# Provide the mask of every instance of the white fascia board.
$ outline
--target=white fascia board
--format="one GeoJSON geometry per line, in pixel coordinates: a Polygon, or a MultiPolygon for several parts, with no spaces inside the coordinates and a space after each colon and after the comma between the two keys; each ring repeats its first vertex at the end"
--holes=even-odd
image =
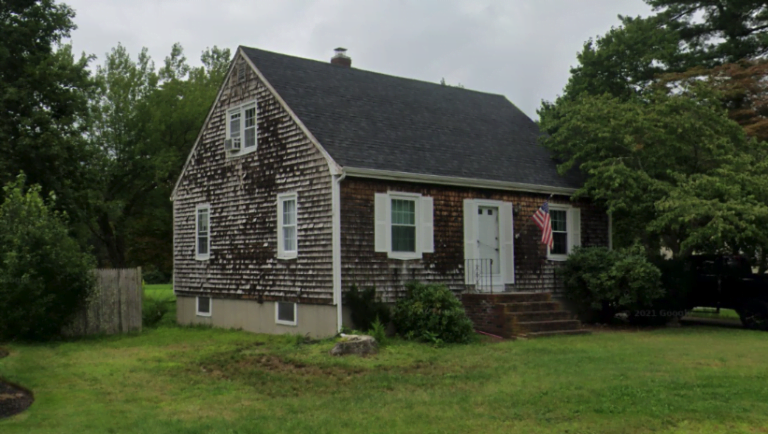
{"type": "Polygon", "coordinates": [[[349,167],[344,167],[344,173],[352,177],[369,178],[385,180],[410,182],[443,185],[479,188],[549,194],[571,196],[578,190],[573,188],[558,187],[521,183],[487,180],[471,178],[454,177],[434,175],[416,174],[401,172],[349,167]]]}

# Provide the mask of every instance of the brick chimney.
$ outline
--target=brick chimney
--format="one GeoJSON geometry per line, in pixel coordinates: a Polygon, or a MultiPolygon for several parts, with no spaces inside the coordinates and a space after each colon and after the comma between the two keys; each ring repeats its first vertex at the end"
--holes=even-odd
{"type": "Polygon", "coordinates": [[[346,55],[347,48],[338,47],[334,50],[336,54],[331,58],[331,64],[349,68],[351,68],[351,62],[352,64],[351,58],[346,55]]]}

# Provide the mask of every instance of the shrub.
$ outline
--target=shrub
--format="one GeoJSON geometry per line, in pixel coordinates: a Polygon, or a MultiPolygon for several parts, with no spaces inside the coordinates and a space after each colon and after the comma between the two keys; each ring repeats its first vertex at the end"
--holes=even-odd
{"type": "Polygon", "coordinates": [[[51,204],[41,199],[39,186],[32,186],[25,192],[25,179],[23,175],[4,187],[5,199],[0,208],[0,339],[48,339],[60,334],[62,330],[84,306],[94,284],[93,268],[94,262],[91,256],[81,251],[77,242],[68,235],[65,215],[52,211],[51,204]]]}
{"type": "Polygon", "coordinates": [[[470,341],[474,335],[473,326],[457,297],[444,285],[434,284],[424,284],[417,282],[411,282],[406,285],[407,291],[406,297],[398,301],[393,311],[393,320],[399,333],[407,339],[417,339],[437,343],[465,343],[470,341]]]}
{"type": "Polygon", "coordinates": [[[377,341],[380,346],[384,346],[386,343],[387,334],[386,331],[386,326],[380,321],[378,316],[372,324],[370,329],[367,333],[371,336],[377,341]]]}
{"type": "Polygon", "coordinates": [[[143,279],[146,284],[168,284],[171,280],[170,276],[164,273],[157,268],[151,266],[145,268],[147,269],[142,271],[143,279]]]}
{"type": "Polygon", "coordinates": [[[565,288],[565,296],[576,305],[583,320],[588,321],[610,322],[618,312],[635,311],[652,306],[653,302],[666,294],[661,286],[661,271],[647,259],[643,247],[635,246],[628,249],[610,250],[604,247],[590,247],[578,249],[568,257],[561,272],[565,288]]]}
{"type": "Polygon", "coordinates": [[[159,298],[145,298],[142,307],[142,325],[149,328],[158,326],[165,316],[170,310],[169,304],[173,302],[172,300],[159,298]]]}
{"type": "Polygon", "coordinates": [[[349,307],[351,312],[351,318],[356,328],[360,330],[367,330],[371,329],[373,322],[377,319],[385,325],[390,322],[391,315],[389,306],[379,300],[374,287],[359,290],[356,285],[352,285],[346,293],[346,303],[349,307]]]}

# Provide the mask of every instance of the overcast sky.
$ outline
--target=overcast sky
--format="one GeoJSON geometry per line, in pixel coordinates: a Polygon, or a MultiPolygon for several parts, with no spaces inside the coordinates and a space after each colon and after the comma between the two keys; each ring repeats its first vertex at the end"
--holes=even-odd
{"type": "Polygon", "coordinates": [[[617,15],[649,15],[651,9],[641,0],[258,0],[62,0],[75,9],[78,29],[71,35],[75,50],[97,55],[102,62],[105,53],[120,42],[134,55],[146,46],[157,65],[161,64],[174,42],[181,42],[190,63],[199,64],[200,51],[212,46],[234,48],[243,45],[319,60],[329,60],[336,46],[347,47],[355,68],[435,82],[444,77],[449,84],[462,83],[466,88],[502,94],[533,118],[542,99],[552,100],[567,82],[569,67],[576,63],[576,54],[588,38],[602,34],[618,23],[617,15]]]}

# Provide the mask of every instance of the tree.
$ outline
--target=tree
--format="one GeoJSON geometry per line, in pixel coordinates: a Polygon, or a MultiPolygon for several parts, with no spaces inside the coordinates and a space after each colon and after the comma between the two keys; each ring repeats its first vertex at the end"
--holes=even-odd
{"type": "Polygon", "coordinates": [[[136,265],[159,269],[168,276],[172,266],[172,211],[169,199],[171,191],[228,68],[230,52],[213,47],[202,54],[202,66],[193,68],[188,65],[181,46],[176,43],[158,71],[144,49],[134,61],[121,44],[108,54],[103,65],[97,69],[98,91],[91,104],[92,117],[88,137],[97,154],[92,161],[92,167],[98,179],[89,204],[91,219],[88,224],[97,241],[102,263],[116,267],[136,265]]]}
{"type": "Polygon", "coordinates": [[[681,48],[689,53],[693,54],[689,66],[700,64],[709,67],[735,62],[750,58],[761,58],[768,54],[768,4],[763,0],[645,0],[663,19],[666,26],[675,30],[684,44],[681,48]]]}
{"type": "Polygon", "coordinates": [[[561,173],[577,166],[587,177],[577,195],[587,196],[606,205],[614,217],[618,245],[628,245],[639,240],[652,251],[665,246],[677,254],[688,254],[694,251],[714,251],[729,246],[736,250],[761,229],[763,208],[767,202],[759,190],[765,182],[764,161],[768,151],[765,144],[750,140],[739,125],[727,118],[715,93],[703,84],[675,94],[661,92],[624,99],[608,95],[594,96],[586,95],[572,101],[560,101],[558,108],[561,117],[542,117],[541,127],[550,134],[542,141],[562,162],[561,173]],[[738,180],[742,190],[717,187],[738,180]],[[725,215],[745,217],[737,226],[732,218],[715,221],[725,215]],[[740,196],[749,191],[754,196],[740,196]],[[754,213],[745,212],[752,205],[754,213]],[[733,224],[727,230],[722,224],[733,224]],[[708,203],[711,212],[704,212],[708,203]]]}
{"type": "Polygon", "coordinates": [[[92,257],[81,250],[76,241],[69,236],[66,215],[53,210],[54,194],[47,203],[40,196],[41,186],[25,187],[25,178],[23,174],[4,188],[5,199],[0,208],[0,340],[15,339],[47,339],[58,335],[62,330],[84,306],[94,282],[92,272],[94,264],[92,257]]]}
{"type": "Polygon", "coordinates": [[[83,56],[76,61],[70,46],[61,44],[62,39],[68,36],[75,27],[72,21],[74,13],[68,6],[49,0],[14,0],[0,2],[0,123],[0,184],[8,183],[21,171],[25,172],[30,183],[40,184],[44,191],[56,191],[58,207],[78,216],[77,205],[84,195],[85,188],[89,183],[84,163],[91,158],[82,135],[87,121],[87,97],[91,84],[87,67],[90,58],[83,56]]]}

